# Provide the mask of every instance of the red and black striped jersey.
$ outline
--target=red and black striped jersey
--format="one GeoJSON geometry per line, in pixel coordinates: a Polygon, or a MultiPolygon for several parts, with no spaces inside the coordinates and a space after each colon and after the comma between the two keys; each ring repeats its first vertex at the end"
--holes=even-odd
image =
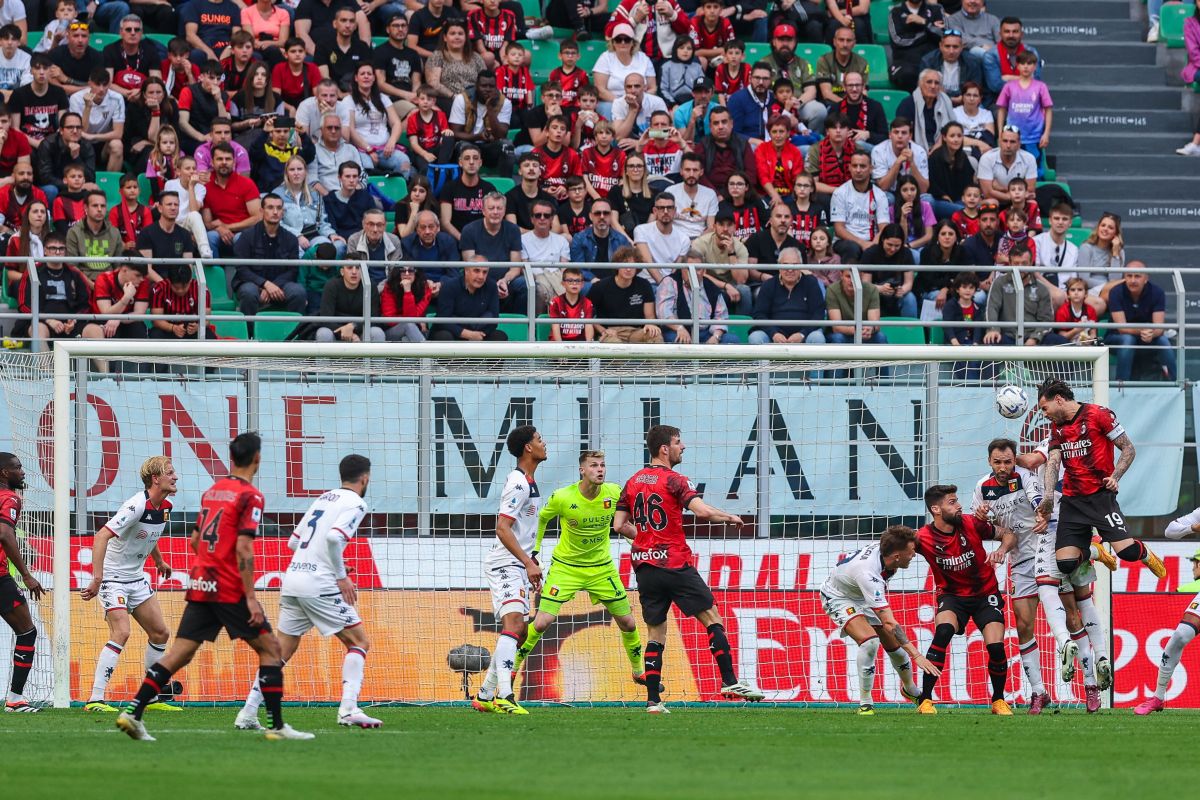
{"type": "Polygon", "coordinates": [[[563,92],[562,107],[578,109],[578,88],[590,83],[588,72],[578,67],[568,73],[561,67],[557,67],[550,72],[550,82],[557,82],[561,85],[563,92]]]}
{"type": "Polygon", "coordinates": [[[750,68],[748,64],[742,63],[737,75],[729,75],[728,65],[722,64],[716,69],[713,77],[715,94],[727,96],[747,86],[749,82],[750,68]]]}
{"type": "Polygon", "coordinates": [[[570,147],[564,147],[556,153],[552,153],[547,146],[537,148],[533,151],[538,157],[542,165],[542,176],[540,180],[540,187],[548,192],[559,187],[565,187],[565,178],[575,175],[582,175],[580,155],[570,147]]]}
{"type": "Polygon", "coordinates": [[[731,21],[724,17],[719,18],[715,30],[709,30],[705,24],[702,15],[698,13],[691,22],[690,31],[690,36],[697,50],[723,48],[727,43],[735,38],[735,33],[731,21]]]}
{"type": "Polygon", "coordinates": [[[699,494],[687,477],[663,465],[650,465],[635,473],[625,484],[618,502],[618,510],[627,512],[637,532],[632,545],[632,561],[633,565],[646,564],[661,568],[677,570],[691,565],[695,558],[686,540],[682,522],[683,512],[699,494]]]}
{"type": "Polygon", "coordinates": [[[762,204],[757,203],[747,203],[739,207],[730,205],[729,207],[733,213],[735,225],[735,237],[744,242],[754,234],[766,227],[767,217],[766,211],[762,204]]]}
{"type": "Polygon", "coordinates": [[[939,530],[930,524],[924,526],[917,532],[917,551],[930,565],[937,594],[961,597],[972,597],[1000,593],[995,569],[990,563],[982,542],[997,538],[992,524],[965,513],[958,524],[950,534],[939,530]]]}
{"type": "MultiPolygon", "coordinates": [[[[194,315],[198,313],[198,299],[199,285],[195,280],[191,281],[186,292],[181,295],[175,293],[169,281],[163,280],[154,285],[151,291],[150,309],[162,309],[163,314],[169,316],[179,316],[194,315]]],[[[206,291],[206,308],[210,305],[209,296],[206,291]]]]}
{"type": "MultiPolygon", "coordinates": [[[[15,530],[21,514],[23,502],[21,497],[13,490],[6,488],[0,490],[0,520],[9,525],[15,530]]],[[[3,550],[0,550],[0,575],[6,576],[9,574],[7,557],[3,550]]]]}
{"type": "Polygon", "coordinates": [[[506,65],[502,65],[496,71],[497,88],[503,96],[510,100],[514,109],[519,110],[531,109],[534,105],[535,85],[528,65],[515,70],[506,65]]]}
{"type": "Polygon", "coordinates": [[[596,146],[590,146],[582,150],[581,156],[582,162],[582,173],[602,199],[606,198],[611,190],[619,184],[624,170],[626,155],[620,148],[610,146],[607,153],[600,153],[596,146]]]}
{"type": "Polygon", "coordinates": [[[201,508],[195,526],[199,533],[196,558],[191,569],[186,599],[193,602],[237,603],[246,595],[237,562],[236,545],[238,537],[242,535],[255,536],[262,520],[265,501],[262,493],[251,484],[241,478],[230,476],[219,480],[202,495],[201,508]]]}
{"type": "Polygon", "coordinates": [[[511,10],[501,8],[495,17],[488,16],[482,8],[476,8],[467,15],[467,23],[470,41],[483,41],[485,49],[499,56],[504,43],[508,41],[516,41],[519,25],[515,15],[511,10]]]}
{"type": "Polygon", "coordinates": [[[1112,474],[1114,469],[1114,441],[1124,435],[1125,431],[1112,410],[1106,407],[1083,402],[1072,419],[1063,425],[1052,424],[1048,448],[1061,450],[1063,467],[1062,492],[1063,496],[1081,496],[1090,495],[1102,490],[1104,479],[1112,474]]]}
{"type": "Polygon", "coordinates": [[[435,107],[429,120],[423,119],[421,112],[414,112],[407,119],[407,134],[410,141],[415,140],[423,148],[436,154],[436,149],[439,145],[442,131],[449,129],[448,117],[441,109],[435,107]]]}

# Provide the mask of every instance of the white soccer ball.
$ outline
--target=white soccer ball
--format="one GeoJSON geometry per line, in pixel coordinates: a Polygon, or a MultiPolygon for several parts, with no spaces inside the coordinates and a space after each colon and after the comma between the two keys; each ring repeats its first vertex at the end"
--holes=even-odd
{"type": "Polygon", "coordinates": [[[996,408],[999,414],[1008,419],[1018,419],[1025,415],[1029,407],[1029,399],[1025,390],[1019,386],[1007,385],[1002,387],[997,391],[995,399],[996,408]]]}

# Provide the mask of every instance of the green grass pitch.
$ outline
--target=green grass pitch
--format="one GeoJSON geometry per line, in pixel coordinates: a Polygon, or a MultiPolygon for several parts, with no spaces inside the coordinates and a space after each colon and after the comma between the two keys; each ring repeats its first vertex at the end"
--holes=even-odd
{"type": "Polygon", "coordinates": [[[187,709],[182,713],[147,713],[146,722],[157,743],[132,742],[114,729],[113,716],[85,714],[82,710],[0,715],[0,779],[4,798],[165,799],[318,798],[334,800],[373,798],[493,798],[566,800],[648,798],[1022,798],[1176,798],[1194,795],[1194,739],[1200,714],[1169,711],[1144,720],[1126,709],[1089,716],[1079,711],[998,719],[983,709],[944,709],[934,718],[918,718],[911,709],[879,709],[873,718],[858,718],[852,710],[807,710],[761,707],[738,709],[682,708],[663,718],[632,709],[535,709],[525,718],[483,715],[461,708],[375,708],[385,728],[371,731],[338,729],[333,708],[288,708],[285,716],[295,727],[318,733],[312,742],[267,742],[258,734],[233,730],[234,708],[187,709]]]}

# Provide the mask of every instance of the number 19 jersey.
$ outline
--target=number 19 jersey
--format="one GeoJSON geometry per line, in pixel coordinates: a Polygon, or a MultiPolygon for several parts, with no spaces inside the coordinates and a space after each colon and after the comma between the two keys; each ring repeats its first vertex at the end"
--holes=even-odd
{"type": "Polygon", "coordinates": [[[281,596],[316,597],[340,593],[336,582],[347,575],[340,554],[354,536],[367,511],[364,499],[352,490],[343,488],[324,493],[313,502],[290,537],[289,546],[294,552],[281,586],[281,596]]]}
{"type": "Polygon", "coordinates": [[[261,492],[250,483],[240,478],[230,476],[218,481],[202,495],[200,514],[195,525],[200,534],[197,558],[191,571],[186,600],[194,602],[239,603],[245,594],[237,563],[236,546],[239,535],[255,535],[261,522],[265,500],[261,492]]]}
{"type": "Polygon", "coordinates": [[[617,509],[628,513],[637,531],[632,547],[632,565],[648,564],[660,568],[676,570],[689,566],[693,560],[693,555],[686,541],[682,522],[683,512],[699,494],[685,476],[665,466],[651,464],[638,472],[625,483],[617,509]]]}

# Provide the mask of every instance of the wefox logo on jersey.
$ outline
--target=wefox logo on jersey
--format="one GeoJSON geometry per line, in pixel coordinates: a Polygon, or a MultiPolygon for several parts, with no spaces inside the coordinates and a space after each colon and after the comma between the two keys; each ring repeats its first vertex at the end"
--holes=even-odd
{"type": "Polygon", "coordinates": [[[189,589],[193,591],[208,593],[215,593],[218,589],[217,581],[192,577],[189,582],[189,589]]]}
{"type": "Polygon", "coordinates": [[[631,558],[632,562],[658,560],[664,560],[668,558],[668,551],[664,549],[652,550],[632,553],[631,558]]]}

